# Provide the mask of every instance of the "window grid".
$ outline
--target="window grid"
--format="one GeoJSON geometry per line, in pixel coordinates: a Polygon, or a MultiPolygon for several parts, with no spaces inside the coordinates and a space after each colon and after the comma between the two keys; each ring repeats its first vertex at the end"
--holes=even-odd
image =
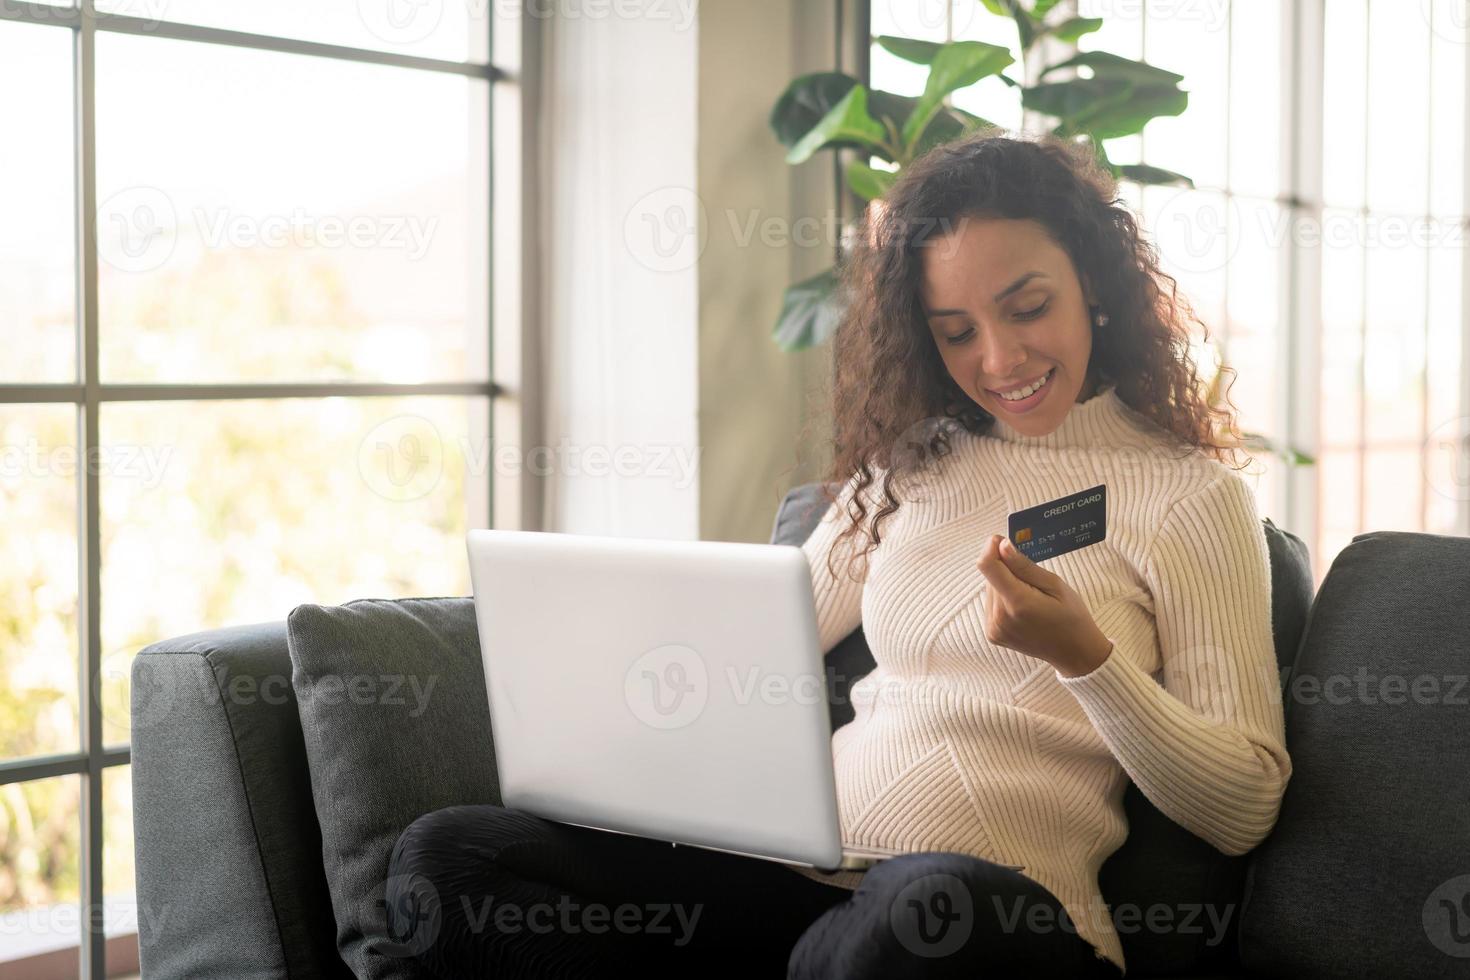
{"type": "MultiPolygon", "coordinates": [[[[1367,349],[1372,317],[1368,302],[1368,276],[1360,277],[1356,401],[1357,441],[1348,445],[1318,439],[1322,401],[1323,286],[1320,247],[1302,244],[1295,235],[1277,255],[1279,324],[1274,348],[1286,383],[1273,408],[1269,436],[1318,455],[1336,450],[1352,451],[1357,479],[1357,533],[1369,529],[1368,499],[1369,453],[1411,450],[1428,469],[1432,418],[1429,370],[1433,311],[1429,298],[1436,273],[1432,264],[1425,271],[1423,339],[1426,358],[1417,366],[1421,400],[1419,438],[1369,438],[1367,349]]],[[[1219,196],[1226,214],[1234,213],[1233,202],[1255,201],[1279,206],[1285,226],[1294,230],[1308,222],[1321,229],[1326,197],[1322,180],[1324,131],[1325,23],[1329,8],[1323,0],[1279,4],[1281,101],[1279,190],[1273,197],[1233,187],[1231,164],[1236,135],[1232,119],[1237,95],[1231,82],[1234,68],[1234,2],[1224,8],[1224,178],[1221,187],[1204,189],[1219,196]]],[[[1330,562],[1321,495],[1330,491],[1320,474],[1321,466],[1289,467],[1273,461],[1284,472],[1271,485],[1270,507],[1283,515],[1283,525],[1309,541],[1318,585],[1330,562]]],[[[1368,195],[1369,140],[1363,146],[1364,199],[1335,205],[1352,210],[1362,220],[1392,218],[1438,221],[1447,218],[1433,207],[1433,183],[1427,179],[1423,215],[1398,207],[1372,207],[1368,195]]],[[[1214,334],[1225,362],[1236,326],[1230,314],[1230,265],[1227,261],[1220,270],[1222,319],[1214,334]]],[[[1462,430],[1470,419],[1470,340],[1462,331],[1458,384],[1462,430]]],[[[1426,31],[1431,125],[1424,150],[1426,171],[1433,171],[1433,25],[1426,31]]],[[[1462,250],[1459,287],[1462,325],[1470,306],[1470,250],[1462,250]]],[[[1425,472],[1415,505],[1420,529],[1429,529],[1432,488],[1425,472]]],[[[1470,492],[1457,501],[1455,533],[1470,534],[1470,492]]],[[[1141,6],[1136,39],[1146,61],[1150,6],[1141,6]]],[[[1372,90],[1367,61],[1373,38],[1369,29],[1362,83],[1366,106],[1372,90]]],[[[1467,103],[1461,138],[1470,152],[1470,107],[1467,103]]],[[[1463,211],[1448,218],[1470,231],[1470,219],[1463,211]]],[[[1465,169],[1463,202],[1470,205],[1470,168],[1465,169]]],[[[1364,0],[1363,17],[1371,17],[1373,0],[1364,0]]],[[[1143,151],[1147,133],[1139,133],[1137,146],[1143,151]]],[[[1458,440],[1470,441],[1470,432],[1456,431],[1458,440]]],[[[1430,4],[1425,17],[1443,14],[1430,4]]]]}
{"type": "MultiPolygon", "coordinates": [[[[69,8],[13,0],[0,6],[0,21],[41,24],[71,31],[73,36],[74,140],[76,223],[76,381],[69,383],[0,383],[0,404],[69,403],[77,405],[77,450],[80,460],[100,444],[99,417],[102,403],[138,401],[315,398],[338,396],[453,395],[488,397],[487,431],[493,440],[496,399],[506,393],[495,381],[404,384],[378,383],[101,384],[98,371],[98,272],[96,235],[95,80],[95,42],[98,31],[140,35],[459,75],[495,83],[506,79],[505,73],[487,62],[460,62],[96,12],[93,0],[69,8]]],[[[104,745],[100,691],[101,673],[99,467],[83,466],[78,481],[78,535],[81,733],[79,751],[36,758],[0,760],[0,785],[68,775],[83,777],[79,898],[83,915],[80,939],[80,977],[101,980],[106,976],[103,906],[103,774],[107,769],[130,764],[130,748],[104,745]]],[[[494,514],[493,481],[488,482],[487,512],[494,514]]],[[[486,17],[485,31],[493,31],[493,18],[486,17]]],[[[493,187],[494,161],[490,155],[490,179],[493,187]]],[[[487,119],[487,140],[494,122],[487,119]]],[[[490,363],[486,378],[495,377],[490,363]]]]}

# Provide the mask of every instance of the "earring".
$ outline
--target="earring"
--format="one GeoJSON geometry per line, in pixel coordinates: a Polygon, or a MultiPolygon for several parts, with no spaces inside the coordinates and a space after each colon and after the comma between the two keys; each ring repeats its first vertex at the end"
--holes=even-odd
{"type": "Polygon", "coordinates": [[[1095,326],[1100,328],[1105,326],[1110,321],[1107,313],[1101,312],[1099,308],[1095,306],[1091,308],[1095,311],[1093,319],[1095,326]]]}

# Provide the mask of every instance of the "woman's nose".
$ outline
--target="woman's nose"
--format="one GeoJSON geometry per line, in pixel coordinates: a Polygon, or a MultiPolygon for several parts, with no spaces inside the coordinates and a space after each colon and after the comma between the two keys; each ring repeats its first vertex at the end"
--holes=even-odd
{"type": "Polygon", "coordinates": [[[993,380],[1014,380],[1014,372],[1026,363],[1027,355],[1023,347],[1005,335],[1005,331],[987,330],[982,335],[981,358],[983,371],[993,380]]]}

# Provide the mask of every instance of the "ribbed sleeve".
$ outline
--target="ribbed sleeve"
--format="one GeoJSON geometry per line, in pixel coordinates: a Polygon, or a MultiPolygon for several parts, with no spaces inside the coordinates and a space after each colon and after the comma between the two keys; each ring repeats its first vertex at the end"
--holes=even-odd
{"type": "Polygon", "coordinates": [[[1173,503],[1150,543],[1143,569],[1154,600],[1163,685],[1136,664],[1153,659],[1146,650],[1128,657],[1126,643],[1152,641],[1152,637],[1113,637],[1113,651],[1101,665],[1083,676],[1056,678],[1075,697],[1114,756],[1148,799],[1162,812],[1227,855],[1241,855],[1259,844],[1274,826],[1292,766],[1286,751],[1271,622],[1269,553],[1251,490],[1237,473],[1228,470],[1212,482],[1173,503]]]}
{"type": "MultiPolygon", "coordinates": [[[[812,583],[821,651],[824,656],[860,625],[863,584],[861,561],[855,562],[851,571],[848,567],[848,557],[858,552],[866,545],[866,535],[861,529],[840,545],[836,543],[840,534],[851,522],[847,512],[855,494],[857,478],[854,474],[843,487],[802,546],[812,572],[812,583]],[[831,563],[836,572],[835,577],[828,569],[828,557],[836,547],[831,563]]],[[[863,527],[871,527],[873,507],[871,496],[876,486],[881,486],[882,475],[880,471],[862,497],[868,508],[863,527]]],[[[866,561],[871,562],[874,556],[870,553],[866,561]]]]}

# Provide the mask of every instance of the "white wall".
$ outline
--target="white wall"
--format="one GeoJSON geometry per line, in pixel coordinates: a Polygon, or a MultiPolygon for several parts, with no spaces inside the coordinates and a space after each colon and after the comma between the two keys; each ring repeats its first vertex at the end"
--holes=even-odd
{"type": "Polygon", "coordinates": [[[699,219],[696,197],[698,21],[694,0],[652,4],[541,4],[559,15],[541,24],[543,73],[540,109],[543,213],[541,306],[544,317],[544,453],[530,455],[529,466],[546,465],[544,527],[551,531],[692,539],[699,535],[697,342],[699,219]],[[619,16],[635,7],[640,16],[619,16]]]}

